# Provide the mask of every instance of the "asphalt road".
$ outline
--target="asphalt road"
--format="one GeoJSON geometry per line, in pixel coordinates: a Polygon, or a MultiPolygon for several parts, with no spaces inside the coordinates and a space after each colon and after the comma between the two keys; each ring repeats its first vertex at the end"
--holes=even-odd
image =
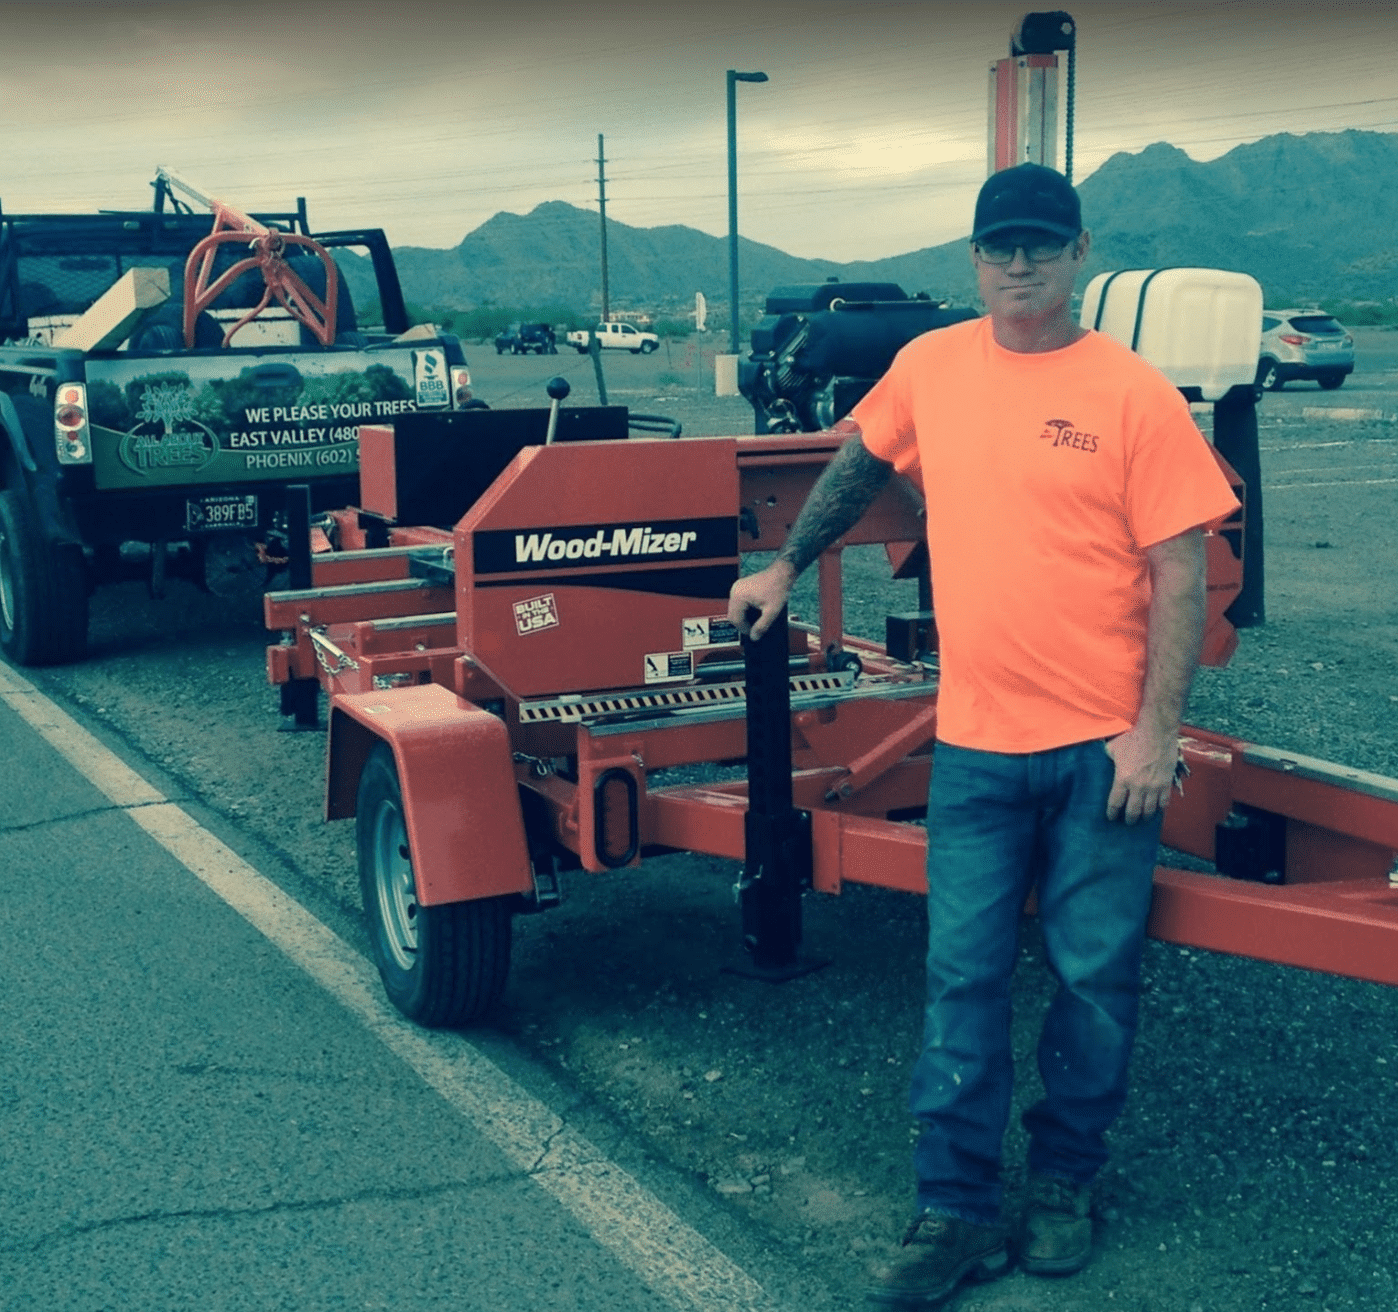
{"type": "Polygon", "coordinates": [[[613,1256],[615,1231],[671,1215],[640,1185],[624,1196],[638,1211],[631,1219],[607,1212],[607,1180],[635,1182],[453,1035],[431,1042],[370,1002],[346,1005],[378,985],[360,958],[270,886],[56,710],[0,666],[0,751],[11,785],[0,793],[0,842],[6,861],[0,925],[8,987],[0,1025],[0,1096],[6,1147],[0,1162],[0,1304],[9,1312],[319,1308],[590,1309],[612,1312],[776,1307],[679,1221],[663,1235],[642,1235],[640,1264],[613,1256]],[[242,915],[206,885],[207,872],[222,868],[242,915]],[[18,705],[83,766],[89,780],[15,712],[18,705]],[[490,1101],[490,1135],[479,1130],[481,1100],[490,1101]],[[529,1147],[530,1119],[544,1123],[535,1148],[529,1147]],[[579,1183],[595,1197],[570,1207],[579,1183]]]}

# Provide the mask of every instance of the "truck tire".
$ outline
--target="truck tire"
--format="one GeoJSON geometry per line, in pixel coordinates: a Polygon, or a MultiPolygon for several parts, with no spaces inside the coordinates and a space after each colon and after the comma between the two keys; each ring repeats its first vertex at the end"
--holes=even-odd
{"type": "Polygon", "coordinates": [[[477,1019],[499,1000],[509,972],[513,899],[497,897],[432,906],[418,904],[399,779],[390,747],[380,741],[369,754],[359,784],[356,814],[356,834],[361,891],[374,958],[390,1000],[403,1015],[426,1027],[456,1027],[477,1019]]]}
{"type": "Polygon", "coordinates": [[[648,340],[642,343],[640,348],[641,354],[648,354],[654,352],[657,348],[657,344],[648,340]]]}
{"type": "Polygon", "coordinates": [[[88,623],[88,585],[82,549],[76,545],[47,543],[40,533],[32,509],[21,491],[10,489],[0,492],[0,648],[9,659],[21,665],[55,664],[79,660],[85,655],[88,623]]]}

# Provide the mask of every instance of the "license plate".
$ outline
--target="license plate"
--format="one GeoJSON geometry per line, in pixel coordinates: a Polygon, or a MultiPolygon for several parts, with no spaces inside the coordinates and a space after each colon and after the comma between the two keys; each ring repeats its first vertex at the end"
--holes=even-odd
{"type": "Polygon", "coordinates": [[[258,499],[255,494],[196,497],[186,499],[186,532],[205,532],[254,528],[258,522],[258,499]]]}

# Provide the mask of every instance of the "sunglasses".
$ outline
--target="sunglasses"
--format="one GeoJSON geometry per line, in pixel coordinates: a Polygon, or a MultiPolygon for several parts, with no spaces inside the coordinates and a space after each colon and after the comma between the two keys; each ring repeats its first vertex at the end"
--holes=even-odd
{"type": "Polygon", "coordinates": [[[1007,265],[1013,261],[1017,251],[1022,251],[1027,261],[1034,263],[1052,262],[1060,258],[1071,242],[1042,237],[1035,239],[1014,241],[1009,239],[999,240],[992,238],[974,245],[978,257],[984,262],[993,265],[1007,265]]]}

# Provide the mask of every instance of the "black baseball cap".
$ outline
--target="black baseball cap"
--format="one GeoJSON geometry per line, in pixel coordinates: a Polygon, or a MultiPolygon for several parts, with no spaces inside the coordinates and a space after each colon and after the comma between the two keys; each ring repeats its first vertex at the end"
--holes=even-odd
{"type": "Polygon", "coordinates": [[[1061,173],[1039,164],[1024,163],[991,175],[980,190],[975,208],[972,241],[979,242],[997,233],[1012,230],[1039,229],[1069,242],[1082,231],[1080,200],[1073,187],[1061,173]]]}

